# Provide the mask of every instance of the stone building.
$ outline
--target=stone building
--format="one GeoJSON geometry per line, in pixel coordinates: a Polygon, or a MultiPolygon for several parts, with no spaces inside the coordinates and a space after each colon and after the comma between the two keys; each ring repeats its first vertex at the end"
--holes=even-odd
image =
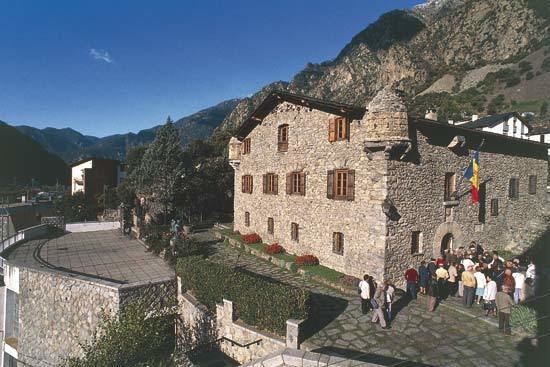
{"type": "Polygon", "coordinates": [[[367,109],[283,92],[272,92],[240,128],[229,144],[230,164],[235,168],[234,229],[242,233],[258,233],[266,243],[279,242],[289,253],[316,255],[322,264],[341,272],[359,277],[366,273],[401,284],[404,270],[410,266],[417,266],[421,260],[440,255],[443,249],[467,246],[472,239],[491,249],[500,248],[519,250],[540,234],[546,224],[542,214],[546,195],[547,169],[546,144],[408,116],[403,100],[388,86],[372,100],[367,109]],[[471,203],[470,184],[461,178],[478,146],[480,150],[481,203],[471,203]]]}
{"type": "Polygon", "coordinates": [[[117,230],[71,233],[54,238],[47,234],[14,245],[1,254],[5,259],[4,277],[6,285],[2,290],[2,303],[0,318],[3,329],[1,366],[58,366],[65,358],[81,356],[82,350],[79,344],[90,341],[103,313],[113,314],[124,308],[129,302],[145,297],[161,302],[168,302],[176,297],[175,274],[163,260],[149,252],[139,243],[124,236],[117,230]]]}

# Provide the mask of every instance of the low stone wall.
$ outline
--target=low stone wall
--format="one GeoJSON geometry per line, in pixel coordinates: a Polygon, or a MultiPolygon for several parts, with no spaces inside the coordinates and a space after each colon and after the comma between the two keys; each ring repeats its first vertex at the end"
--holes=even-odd
{"type": "Polygon", "coordinates": [[[83,232],[100,231],[111,230],[120,228],[120,221],[114,221],[112,222],[92,222],[70,223],[66,223],[66,231],[71,232],[83,232]]]}

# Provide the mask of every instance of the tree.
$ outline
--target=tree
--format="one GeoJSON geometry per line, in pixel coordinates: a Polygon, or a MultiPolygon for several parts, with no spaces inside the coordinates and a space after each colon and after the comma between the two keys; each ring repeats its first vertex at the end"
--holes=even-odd
{"type": "Polygon", "coordinates": [[[540,116],[542,117],[547,115],[548,113],[548,105],[549,105],[547,101],[544,101],[541,106],[540,109],[540,116]]]}
{"type": "Polygon", "coordinates": [[[137,173],[137,191],[148,196],[151,206],[152,214],[163,214],[163,221],[165,224],[169,213],[174,207],[174,202],[179,182],[184,171],[183,162],[183,152],[180,143],[179,133],[171,121],[170,117],[168,117],[166,124],[158,130],[155,140],[151,143],[145,152],[137,173]]]}
{"type": "Polygon", "coordinates": [[[64,216],[67,223],[76,222],[82,222],[88,220],[97,220],[97,215],[98,209],[94,201],[87,197],[81,192],[77,192],[72,195],[70,193],[66,193],[62,198],[55,201],[55,205],[57,213],[64,216]]]}

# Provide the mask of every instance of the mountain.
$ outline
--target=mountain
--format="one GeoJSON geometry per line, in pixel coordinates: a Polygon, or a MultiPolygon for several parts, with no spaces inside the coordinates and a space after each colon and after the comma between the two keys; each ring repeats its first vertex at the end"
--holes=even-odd
{"type": "MultiPolygon", "coordinates": [[[[39,129],[27,126],[17,126],[16,129],[37,142],[50,152],[56,154],[67,162],[72,162],[84,157],[91,156],[118,159],[124,159],[128,147],[147,144],[154,140],[156,132],[161,125],[148,129],[142,130],[137,133],[118,134],[100,138],[84,135],[70,128],[60,129],[51,128],[39,129]]],[[[239,103],[240,99],[232,99],[220,103],[173,122],[179,132],[182,144],[185,145],[194,140],[209,137],[215,129],[239,103]]]]}
{"type": "Polygon", "coordinates": [[[0,122],[0,185],[11,184],[29,184],[34,179],[35,183],[53,185],[57,183],[66,185],[69,181],[69,169],[66,163],[56,155],[49,152],[40,144],[22,133],[15,128],[1,121],[0,122]]]}
{"type": "MultiPolygon", "coordinates": [[[[460,119],[472,114],[488,114],[511,110],[539,112],[542,105],[550,99],[550,0],[431,0],[410,10],[395,10],[385,14],[351,39],[334,59],[318,64],[310,63],[287,83],[277,83],[277,88],[292,92],[329,100],[365,106],[382,87],[390,83],[397,83],[408,99],[411,114],[423,114],[427,107],[440,109],[439,117],[443,122],[447,119],[460,119]]],[[[220,126],[219,130],[231,129],[240,124],[257,105],[258,97],[265,92],[265,88],[250,98],[244,99],[220,126]]]]}

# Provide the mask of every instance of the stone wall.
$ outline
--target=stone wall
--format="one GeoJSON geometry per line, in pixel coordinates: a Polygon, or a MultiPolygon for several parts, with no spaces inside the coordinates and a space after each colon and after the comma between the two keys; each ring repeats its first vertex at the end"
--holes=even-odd
{"type": "Polygon", "coordinates": [[[384,156],[377,156],[370,161],[363,150],[363,143],[367,135],[367,128],[364,122],[355,120],[350,123],[351,140],[329,143],[328,138],[328,122],[335,115],[283,102],[271,112],[249,135],[251,142],[251,153],[242,156],[235,177],[234,228],[242,233],[256,232],[267,242],[278,242],[290,253],[301,254],[316,254],[322,264],[351,275],[361,277],[367,272],[381,279],[383,271],[386,225],[381,209],[381,204],[386,195],[386,162],[384,156]],[[355,179],[355,201],[332,200],[327,198],[327,170],[347,168],[356,170],[355,179]],[[293,171],[302,171],[306,173],[305,196],[286,195],[286,174],[293,171]],[[278,195],[262,194],[262,175],[266,173],[276,173],[278,177],[278,195]],[[278,125],[289,124],[288,152],[278,152],[277,145],[278,125]],[[333,231],[344,233],[344,247],[343,256],[332,252],[333,231]],[[247,174],[253,175],[253,194],[241,193],[241,177],[247,174]],[[299,223],[299,242],[291,240],[291,222],[299,223]],[[268,216],[274,218],[274,234],[270,235],[267,231],[268,216]],[[244,217],[247,210],[250,214],[250,227],[245,226],[244,217]]]}
{"type": "Polygon", "coordinates": [[[411,153],[406,160],[389,159],[388,184],[388,196],[393,202],[401,218],[397,221],[388,220],[388,241],[386,253],[386,277],[402,282],[404,270],[410,266],[418,267],[420,260],[440,256],[442,237],[451,232],[454,239],[453,247],[468,246],[473,239],[487,249],[513,249],[520,252],[527,246],[543,231],[548,219],[544,219],[543,213],[546,200],[547,162],[542,155],[536,153],[536,147],[525,145],[521,148],[513,148],[513,141],[500,145],[487,141],[480,151],[480,184],[486,184],[485,223],[479,221],[479,204],[471,203],[470,182],[461,179],[475,149],[476,144],[469,144],[470,155],[456,154],[445,146],[453,137],[442,131],[427,131],[419,125],[411,129],[419,154],[411,153]],[[456,173],[458,200],[452,205],[444,206],[444,185],[446,172],[456,173]],[[423,236],[421,254],[411,255],[411,231],[421,231],[423,236]],[[519,200],[508,199],[509,180],[517,176],[520,180],[519,200]],[[537,191],[535,195],[528,194],[528,175],[537,175],[537,191]],[[499,216],[490,216],[490,202],[491,198],[498,198],[499,216]],[[514,152],[512,156],[504,152],[514,152]]]}
{"type": "Polygon", "coordinates": [[[38,271],[26,268],[20,268],[19,317],[20,315],[18,353],[20,361],[36,367],[58,365],[64,357],[81,355],[81,349],[79,343],[90,339],[97,326],[103,311],[110,313],[118,311],[119,300],[118,293],[116,289],[69,277],[60,274],[38,271]]]}
{"type": "Polygon", "coordinates": [[[176,282],[175,278],[167,278],[153,283],[149,282],[134,283],[129,285],[123,285],[119,287],[119,305],[121,309],[132,302],[143,300],[152,306],[168,307],[176,304],[176,282]]]}

